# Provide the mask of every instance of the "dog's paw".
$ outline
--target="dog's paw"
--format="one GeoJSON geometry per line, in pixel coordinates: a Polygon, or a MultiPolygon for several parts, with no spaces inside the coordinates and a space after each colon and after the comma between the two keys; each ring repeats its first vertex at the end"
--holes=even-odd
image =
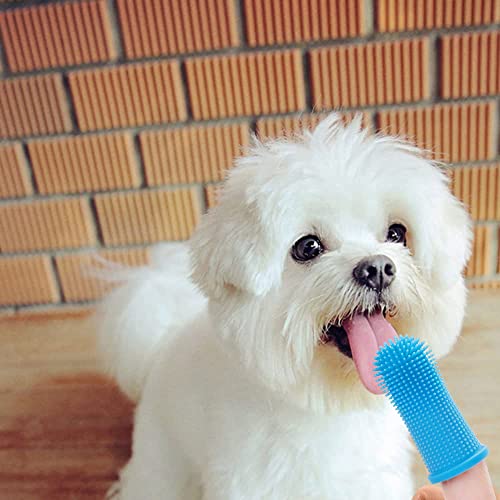
{"type": "Polygon", "coordinates": [[[120,498],[120,482],[119,480],[114,482],[108,490],[105,497],[105,500],[119,500],[120,498]]]}

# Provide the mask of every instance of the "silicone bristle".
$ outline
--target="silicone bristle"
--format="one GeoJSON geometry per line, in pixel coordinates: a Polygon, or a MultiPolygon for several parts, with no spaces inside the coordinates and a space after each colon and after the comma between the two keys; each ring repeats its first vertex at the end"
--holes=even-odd
{"type": "Polygon", "coordinates": [[[418,339],[406,336],[401,336],[394,340],[390,341],[380,348],[375,359],[375,368],[379,385],[389,398],[404,421],[413,438],[429,472],[429,480],[433,483],[439,482],[452,478],[468,469],[487,456],[488,450],[478,440],[462,416],[450,395],[439,372],[435,359],[429,347],[418,339]]]}

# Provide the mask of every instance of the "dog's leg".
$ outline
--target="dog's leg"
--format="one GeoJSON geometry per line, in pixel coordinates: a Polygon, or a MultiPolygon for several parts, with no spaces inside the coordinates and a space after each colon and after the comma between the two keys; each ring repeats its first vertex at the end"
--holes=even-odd
{"type": "Polygon", "coordinates": [[[195,483],[192,466],[175,442],[167,436],[165,426],[156,418],[139,406],[135,421],[132,457],[120,475],[119,492],[112,500],[199,500],[199,489],[195,483]]]}

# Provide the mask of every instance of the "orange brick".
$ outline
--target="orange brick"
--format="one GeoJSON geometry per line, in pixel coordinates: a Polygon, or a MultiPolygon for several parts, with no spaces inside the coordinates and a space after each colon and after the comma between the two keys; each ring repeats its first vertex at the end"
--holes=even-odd
{"type": "Polygon", "coordinates": [[[113,264],[105,265],[101,259],[105,259],[110,262],[132,267],[146,265],[149,260],[149,254],[147,249],[131,249],[127,250],[111,250],[89,253],[81,253],[56,256],[55,260],[65,302],[93,300],[100,298],[117,285],[120,281],[112,281],[114,269],[119,273],[119,268],[113,268],[113,264]],[[103,273],[103,277],[98,276],[99,271],[103,273]]]}
{"type": "Polygon", "coordinates": [[[137,58],[213,50],[236,46],[239,42],[236,19],[235,4],[234,0],[218,0],[214,2],[207,0],[198,0],[194,2],[187,2],[183,0],[118,0],[117,5],[125,52],[128,58],[137,58]]]}
{"type": "Polygon", "coordinates": [[[500,32],[490,32],[488,33],[478,33],[444,36],[441,45],[441,95],[445,98],[456,98],[500,93],[500,32]]]}
{"type": "Polygon", "coordinates": [[[185,63],[192,111],[195,119],[204,119],[228,117],[242,115],[253,115],[279,113],[302,110],[305,106],[305,97],[301,53],[297,49],[288,51],[262,52],[229,56],[206,57],[190,59],[185,63]]]}
{"type": "Polygon", "coordinates": [[[0,276],[2,276],[2,285],[0,288],[0,303],[4,305],[37,304],[35,303],[52,303],[57,302],[59,298],[51,266],[50,259],[48,256],[35,256],[33,257],[22,257],[0,258],[0,276]]]}
{"type": "Polygon", "coordinates": [[[496,112],[495,102],[485,102],[455,105],[439,105],[427,107],[405,108],[379,112],[377,118],[378,128],[385,133],[404,136],[421,147],[433,152],[433,156],[439,159],[452,162],[458,162],[490,159],[494,157],[494,116],[496,112]]]}
{"type": "Polygon", "coordinates": [[[71,198],[18,203],[12,203],[0,205],[0,249],[4,252],[26,251],[63,248],[72,248],[91,245],[95,243],[95,238],[90,211],[87,200],[83,198],[71,198]]]}
{"type": "Polygon", "coordinates": [[[382,42],[315,49],[310,52],[312,94],[314,107],[318,109],[329,109],[341,107],[351,107],[417,101],[430,98],[428,69],[429,63],[429,42],[427,38],[420,38],[390,42],[382,42]]]}
{"type": "Polygon", "coordinates": [[[500,164],[490,165],[468,167],[456,167],[451,170],[452,174],[452,186],[454,194],[468,207],[472,217],[475,220],[500,220],[500,164]]]}
{"type": "MultiPolygon", "coordinates": [[[[286,116],[275,118],[262,118],[257,121],[257,133],[260,139],[276,138],[281,136],[288,137],[292,137],[297,134],[301,133],[305,130],[313,130],[321,120],[327,116],[327,113],[307,113],[305,114],[290,116],[286,116]]],[[[371,129],[371,114],[367,112],[362,113],[362,126],[371,129]]],[[[345,122],[351,121],[357,113],[353,112],[351,113],[341,113],[345,122]]]]}
{"type": "Polygon", "coordinates": [[[10,10],[0,13],[0,29],[9,68],[14,72],[106,61],[115,56],[108,13],[105,0],[91,0],[91,1],[44,5],[10,10]]]}
{"type": "Polygon", "coordinates": [[[72,127],[63,87],[61,75],[53,74],[41,76],[19,78],[0,81],[0,138],[8,138],[65,132],[70,131],[72,127]]]}
{"type": "Polygon", "coordinates": [[[34,141],[28,144],[28,148],[32,166],[38,189],[42,194],[57,193],[69,193],[106,190],[135,187],[139,185],[140,181],[133,148],[133,137],[129,134],[105,134],[107,135],[84,136],[42,141],[34,141]]]}
{"type": "Polygon", "coordinates": [[[500,280],[492,280],[494,281],[469,282],[468,285],[470,289],[477,290],[496,290],[500,289],[500,280]]]}
{"type": "Polygon", "coordinates": [[[18,197],[32,194],[32,189],[26,167],[21,144],[17,143],[16,144],[0,146],[0,198],[18,197]]]}
{"type": "Polygon", "coordinates": [[[366,32],[364,28],[365,21],[364,0],[326,0],[322,1],[300,0],[245,0],[244,7],[247,40],[250,46],[274,45],[361,36],[366,32]]]}
{"type": "Polygon", "coordinates": [[[200,207],[196,189],[180,189],[172,191],[144,191],[106,195],[97,195],[95,201],[100,225],[105,244],[109,246],[128,244],[150,243],[167,240],[185,240],[189,238],[199,219],[200,207]]]}
{"type": "Polygon", "coordinates": [[[248,123],[230,125],[180,128],[139,134],[147,184],[153,185],[187,183],[217,181],[222,180],[226,170],[232,166],[234,158],[240,154],[241,147],[248,145],[250,132],[248,123]]]}
{"type": "Polygon", "coordinates": [[[397,1],[391,0],[379,0],[375,2],[376,8],[375,16],[378,31],[385,32],[405,31],[475,25],[490,24],[500,22],[500,5],[497,0],[472,1],[468,0],[401,0],[397,1]]]}
{"type": "Polygon", "coordinates": [[[221,188],[222,190],[222,185],[220,184],[213,184],[205,186],[205,195],[207,208],[211,208],[217,205],[220,194],[221,188]]]}
{"type": "Polygon", "coordinates": [[[185,120],[187,115],[181,82],[180,67],[177,61],[127,65],[104,69],[74,72],[69,75],[69,81],[79,127],[82,131],[135,126],[185,120]]]}
{"type": "Polygon", "coordinates": [[[491,265],[490,265],[492,253],[492,237],[493,233],[492,226],[486,225],[476,225],[474,228],[474,238],[472,255],[469,261],[466,271],[466,277],[485,276],[491,274],[491,265]]]}
{"type": "Polygon", "coordinates": [[[292,137],[306,130],[313,130],[326,115],[325,113],[304,113],[306,114],[284,116],[275,118],[261,118],[257,120],[256,127],[257,136],[262,140],[283,137],[292,137]]]}

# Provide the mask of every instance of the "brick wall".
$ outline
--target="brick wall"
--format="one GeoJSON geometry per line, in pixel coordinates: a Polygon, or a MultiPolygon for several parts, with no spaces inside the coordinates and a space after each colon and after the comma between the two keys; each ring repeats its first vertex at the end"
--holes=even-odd
{"type": "Polygon", "coordinates": [[[102,285],[84,271],[96,254],[121,263],[140,265],[148,261],[148,245],[161,240],[184,240],[190,236],[202,212],[215,201],[217,184],[253,131],[264,137],[280,135],[317,121],[309,112],[342,108],[348,116],[362,110],[367,127],[403,134],[431,151],[432,156],[452,163],[452,189],[469,206],[476,225],[474,253],[466,273],[473,288],[500,287],[499,231],[500,215],[499,95],[500,91],[500,4],[498,0],[165,0],[1,1],[0,9],[0,315],[52,307],[74,309],[98,298],[109,285],[102,285]]]}

